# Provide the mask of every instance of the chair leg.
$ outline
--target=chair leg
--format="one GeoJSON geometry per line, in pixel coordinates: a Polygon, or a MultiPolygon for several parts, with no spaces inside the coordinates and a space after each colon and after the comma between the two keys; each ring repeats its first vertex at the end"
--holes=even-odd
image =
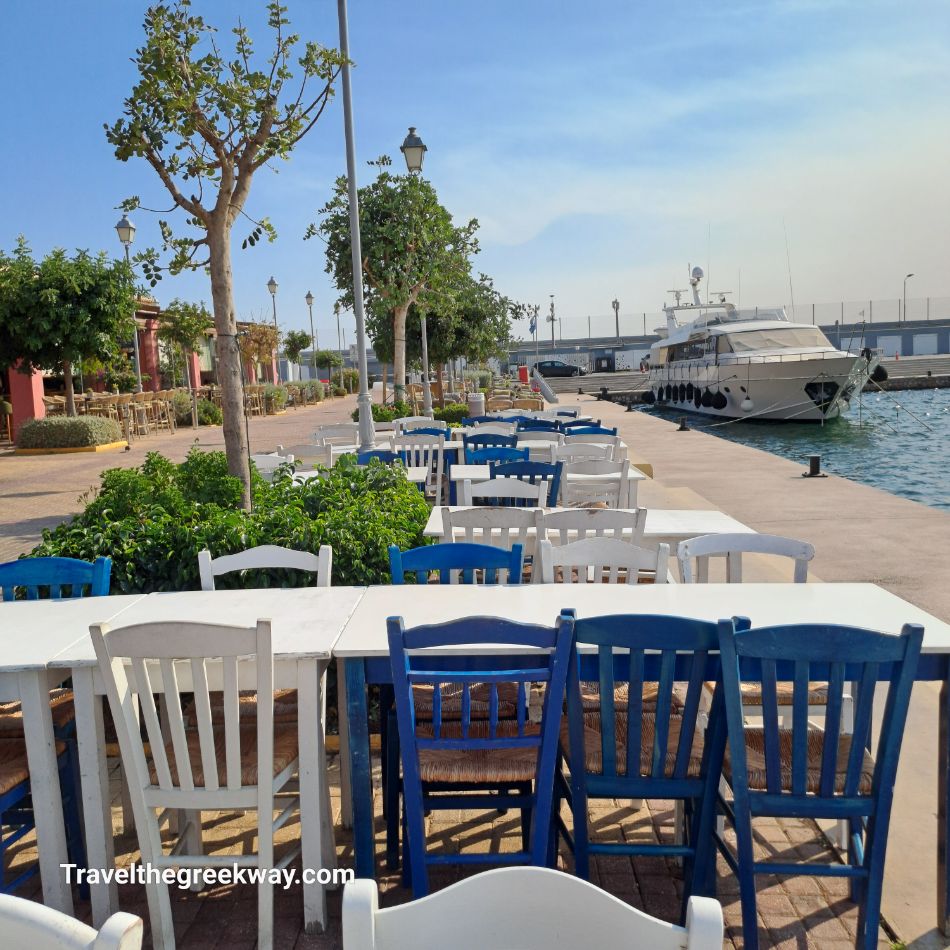
{"type": "MultiPolygon", "coordinates": [[[[273,886],[268,880],[262,880],[258,886],[258,950],[273,950],[273,886]]],[[[258,811],[258,866],[266,871],[274,868],[273,825],[273,806],[265,811],[258,811]]]]}
{"type": "MultiPolygon", "coordinates": [[[[203,840],[201,818],[201,810],[186,810],[183,815],[185,826],[184,832],[186,853],[190,855],[203,855],[203,840]]],[[[200,893],[204,886],[200,879],[196,879],[191,885],[190,890],[194,893],[200,893]]]]}
{"type": "MultiPolygon", "coordinates": [[[[175,945],[174,927],[168,885],[148,879],[145,886],[151,926],[151,936],[154,950],[174,950],[175,945]]],[[[140,844],[143,864],[154,864],[154,859],[163,853],[157,819],[154,812],[150,812],[145,823],[146,827],[140,830],[140,844]]]]}
{"type": "Polygon", "coordinates": [[[584,880],[589,880],[590,875],[589,862],[588,805],[586,790],[582,780],[577,782],[572,770],[571,796],[574,844],[575,875],[584,880]]]}
{"type": "Polygon", "coordinates": [[[386,865],[389,870],[395,870],[399,863],[400,790],[399,759],[400,753],[398,735],[398,731],[391,719],[392,712],[384,717],[388,722],[386,741],[383,751],[382,773],[384,777],[383,791],[384,814],[386,821],[386,865]]]}
{"type": "Polygon", "coordinates": [[[743,932],[743,946],[748,950],[758,950],[758,937],[756,903],[755,878],[752,868],[754,861],[751,818],[747,811],[741,809],[740,803],[736,802],[734,806],[737,856],[743,932]]]}

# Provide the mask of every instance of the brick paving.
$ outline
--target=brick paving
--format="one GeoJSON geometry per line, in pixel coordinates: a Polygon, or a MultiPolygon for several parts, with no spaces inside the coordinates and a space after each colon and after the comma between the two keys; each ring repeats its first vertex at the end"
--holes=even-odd
{"type": "MultiPolygon", "coordinates": [[[[91,455],[18,457],[0,449],[0,561],[14,557],[35,545],[42,531],[80,510],[82,495],[95,487],[102,469],[140,465],[147,451],[158,451],[178,461],[195,442],[210,450],[224,447],[220,427],[200,429],[197,438],[189,428],[138,440],[128,452],[91,455]]],[[[759,939],[762,948],[854,947],[857,913],[844,881],[824,878],[761,878],[758,885],[759,939]]],[[[172,890],[178,947],[187,950],[219,947],[240,950],[256,946],[256,892],[251,886],[218,886],[198,894],[172,890]]],[[[662,919],[676,921],[682,890],[681,872],[674,860],[599,856],[592,859],[591,880],[628,903],[662,919]]],[[[517,814],[439,813],[428,821],[431,845],[482,851],[509,851],[521,846],[517,814]]],[[[598,840],[668,839],[672,833],[673,809],[669,803],[653,802],[636,811],[625,802],[592,803],[593,836],[598,840]]],[[[347,419],[355,406],[354,396],[249,422],[254,452],[306,441],[314,426],[347,419]]],[[[756,822],[756,859],[820,861],[834,859],[827,842],[813,823],[787,820],[756,822]]],[[[340,948],[340,893],[329,894],[329,928],[323,935],[303,933],[300,887],[275,893],[275,948],[340,948]]],[[[209,853],[239,853],[254,847],[255,815],[251,813],[205,815],[205,847],[209,853]]],[[[736,881],[721,857],[717,868],[718,890],[726,923],[726,948],[744,946],[736,881]]],[[[121,835],[116,762],[112,762],[113,815],[118,863],[123,866],[139,860],[135,835],[121,835]]],[[[338,761],[333,757],[330,764],[339,863],[343,868],[352,864],[352,838],[339,824],[338,761]]],[[[148,947],[148,914],[143,886],[120,886],[120,908],[144,917],[148,947]]],[[[381,901],[384,906],[409,899],[398,875],[380,870],[381,901]]],[[[11,871],[36,860],[34,836],[29,835],[10,850],[11,871]]],[[[298,836],[296,821],[289,822],[278,835],[278,856],[298,836]]],[[[432,874],[433,889],[449,884],[460,876],[452,869],[432,874]]],[[[21,888],[21,896],[42,899],[37,876],[21,888]]],[[[377,854],[383,853],[384,823],[376,819],[377,854]]],[[[77,915],[88,920],[89,904],[77,899],[77,915]]],[[[878,946],[893,946],[882,929],[878,946]]],[[[562,853],[559,863],[568,871],[571,861],[562,853]]],[[[376,814],[382,813],[377,796],[376,814]]]]}

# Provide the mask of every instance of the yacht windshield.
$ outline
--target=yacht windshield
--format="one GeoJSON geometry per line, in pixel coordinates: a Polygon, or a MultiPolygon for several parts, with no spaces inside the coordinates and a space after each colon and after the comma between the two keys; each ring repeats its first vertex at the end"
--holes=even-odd
{"type": "Polygon", "coordinates": [[[819,327],[799,326],[789,326],[785,327],[766,328],[735,332],[728,334],[728,339],[734,353],[741,353],[757,350],[767,350],[789,348],[832,347],[829,341],[819,327]]]}

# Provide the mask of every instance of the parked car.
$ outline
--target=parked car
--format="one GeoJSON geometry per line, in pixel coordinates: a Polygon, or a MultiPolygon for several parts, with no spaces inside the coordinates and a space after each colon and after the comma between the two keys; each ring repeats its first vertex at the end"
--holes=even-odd
{"type": "Polygon", "coordinates": [[[561,360],[546,360],[537,362],[536,367],[539,374],[544,377],[568,377],[586,375],[586,371],[580,367],[565,362],[561,360]]]}

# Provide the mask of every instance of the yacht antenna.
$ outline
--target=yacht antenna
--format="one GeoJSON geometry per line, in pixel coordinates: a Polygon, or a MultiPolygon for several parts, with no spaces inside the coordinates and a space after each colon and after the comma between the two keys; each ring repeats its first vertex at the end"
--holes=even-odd
{"type": "Polygon", "coordinates": [[[783,217],[783,228],[785,239],[787,265],[790,293],[792,312],[792,319],[795,320],[795,311],[794,294],[792,282],[792,275],[791,271],[789,246],[786,223],[783,217]]]}

